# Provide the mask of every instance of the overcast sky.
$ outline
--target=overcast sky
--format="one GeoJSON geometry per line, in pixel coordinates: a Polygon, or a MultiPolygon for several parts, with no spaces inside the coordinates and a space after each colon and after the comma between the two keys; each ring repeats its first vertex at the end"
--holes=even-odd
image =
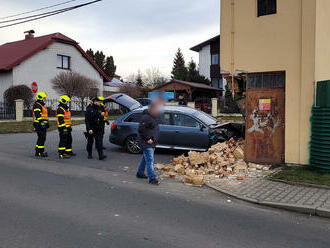
{"type": "MultiPolygon", "coordinates": [[[[220,30],[220,0],[104,0],[96,4],[44,19],[11,27],[0,29],[0,44],[21,39],[23,38],[23,32],[33,28],[38,36],[56,32],[60,32],[78,41],[85,50],[89,48],[102,50],[108,55],[113,55],[117,66],[117,74],[125,77],[140,70],[144,71],[148,68],[157,67],[165,75],[170,75],[174,55],[178,47],[182,48],[187,62],[192,58],[198,61],[198,54],[189,50],[189,48],[218,34],[220,30]]],[[[0,17],[11,15],[58,3],[64,2],[67,0],[1,0],[0,17]]],[[[70,4],[57,7],[61,8],[88,1],[77,0],[70,4]]]]}

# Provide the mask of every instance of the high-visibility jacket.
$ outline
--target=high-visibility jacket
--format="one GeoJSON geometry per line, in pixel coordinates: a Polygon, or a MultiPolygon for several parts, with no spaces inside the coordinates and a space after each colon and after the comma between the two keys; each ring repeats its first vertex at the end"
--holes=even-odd
{"type": "Polygon", "coordinates": [[[49,120],[47,107],[46,107],[37,101],[34,105],[33,108],[33,119],[35,123],[40,123],[38,122],[44,121],[48,122],[48,120],[49,120]]]}
{"type": "Polygon", "coordinates": [[[104,117],[104,121],[108,121],[109,117],[109,115],[106,107],[104,107],[104,114],[105,112],[104,117]]]}
{"type": "Polygon", "coordinates": [[[68,109],[62,108],[64,107],[59,106],[56,113],[57,122],[57,126],[60,127],[70,127],[72,126],[71,111],[68,109]]]}

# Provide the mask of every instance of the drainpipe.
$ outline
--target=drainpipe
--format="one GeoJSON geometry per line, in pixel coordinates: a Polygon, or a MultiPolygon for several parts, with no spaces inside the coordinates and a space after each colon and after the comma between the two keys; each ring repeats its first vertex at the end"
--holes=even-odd
{"type": "Polygon", "coordinates": [[[232,91],[233,99],[235,94],[234,87],[234,76],[233,76],[235,69],[234,51],[235,37],[235,0],[231,0],[231,28],[230,33],[231,31],[231,65],[232,81],[231,79],[232,87],[232,91]]]}

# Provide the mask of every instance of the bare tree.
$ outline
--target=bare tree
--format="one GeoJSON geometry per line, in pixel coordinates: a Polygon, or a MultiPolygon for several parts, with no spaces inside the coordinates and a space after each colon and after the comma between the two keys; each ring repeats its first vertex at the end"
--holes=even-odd
{"type": "Polygon", "coordinates": [[[72,98],[74,97],[78,98],[81,102],[81,109],[84,110],[86,100],[88,98],[97,96],[98,92],[97,82],[76,72],[70,72],[63,72],[59,74],[54,78],[52,80],[52,86],[54,90],[61,94],[65,94],[72,98]]]}
{"type": "Polygon", "coordinates": [[[168,82],[168,78],[167,78],[160,72],[159,68],[153,67],[146,70],[144,75],[143,78],[144,83],[145,81],[146,86],[154,88],[158,86],[168,82]]]}
{"type": "Polygon", "coordinates": [[[124,93],[132,97],[133,98],[137,98],[142,97],[144,96],[144,92],[143,87],[137,85],[132,83],[124,83],[120,88],[120,92],[123,93],[124,93]]]}

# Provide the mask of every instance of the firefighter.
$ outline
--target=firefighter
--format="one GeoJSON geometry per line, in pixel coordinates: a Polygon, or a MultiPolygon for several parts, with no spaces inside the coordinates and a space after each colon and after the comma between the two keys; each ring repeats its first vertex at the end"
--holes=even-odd
{"type": "Polygon", "coordinates": [[[60,160],[61,159],[70,158],[71,156],[75,156],[75,155],[72,151],[72,126],[71,113],[68,105],[71,100],[69,96],[64,95],[59,98],[59,103],[58,108],[56,113],[57,123],[59,134],[59,138],[60,138],[58,150],[60,160]]]}
{"type": "Polygon", "coordinates": [[[94,139],[95,141],[95,145],[98,152],[99,158],[99,160],[104,160],[106,157],[103,153],[102,141],[103,135],[104,118],[105,113],[103,111],[101,107],[101,105],[103,101],[102,100],[98,98],[93,98],[89,106],[87,107],[85,115],[85,119],[87,135],[87,145],[88,159],[92,159],[93,158],[92,154],[94,139]]]}
{"type": "Polygon", "coordinates": [[[104,150],[106,149],[103,144],[105,131],[105,124],[110,125],[109,120],[109,114],[107,109],[104,103],[104,97],[100,96],[99,98],[98,96],[98,100],[102,101],[101,106],[101,111],[103,111],[104,115],[104,120],[102,128],[102,149],[104,150]]]}
{"type": "Polygon", "coordinates": [[[35,156],[38,157],[48,157],[48,155],[45,151],[45,144],[47,132],[47,130],[49,127],[49,122],[48,113],[47,109],[45,105],[45,102],[47,95],[45,92],[39,92],[36,97],[36,101],[33,106],[33,125],[38,137],[35,150],[35,156]]]}

